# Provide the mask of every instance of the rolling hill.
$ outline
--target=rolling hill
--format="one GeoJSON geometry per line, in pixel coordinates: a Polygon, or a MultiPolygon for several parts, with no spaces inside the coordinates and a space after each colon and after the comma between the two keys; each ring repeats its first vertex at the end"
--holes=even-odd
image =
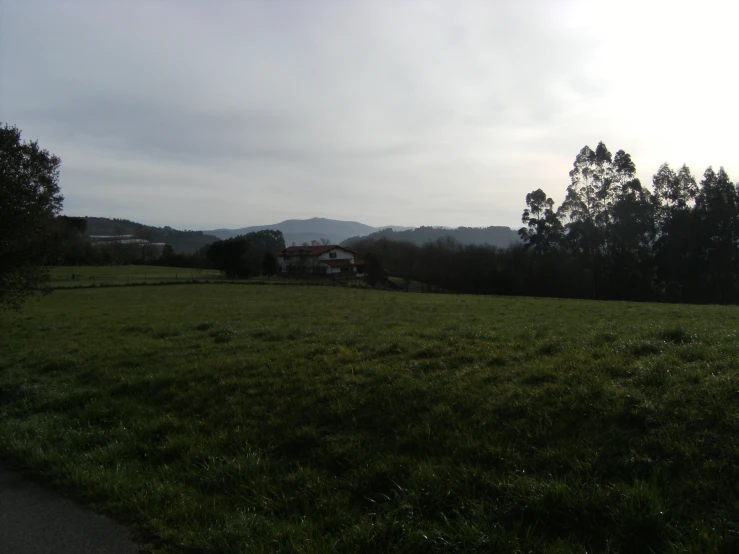
{"type": "Polygon", "coordinates": [[[200,231],[188,230],[181,231],[167,226],[163,227],[151,226],[124,219],[114,219],[99,217],[84,217],[87,224],[86,235],[90,236],[109,235],[133,235],[139,238],[143,238],[152,242],[161,242],[171,245],[175,254],[191,254],[216,241],[219,238],[200,231]]]}
{"type": "Polygon", "coordinates": [[[504,226],[494,226],[483,228],[462,227],[456,228],[423,226],[416,228],[400,226],[375,227],[354,221],[343,221],[317,217],[304,220],[292,219],[269,225],[252,226],[235,229],[223,228],[203,231],[189,230],[177,230],[170,227],[155,227],[124,219],[114,219],[98,217],[86,217],[87,225],[87,235],[113,235],[130,234],[155,242],[164,242],[172,245],[175,253],[182,254],[192,253],[216,241],[266,229],[282,231],[287,245],[309,243],[315,240],[326,240],[332,244],[343,244],[348,247],[362,239],[386,239],[396,241],[407,241],[420,245],[445,237],[452,237],[463,244],[487,244],[503,248],[507,247],[520,241],[516,231],[504,226]]]}
{"type": "MultiPolygon", "coordinates": [[[[253,226],[236,229],[220,229],[204,231],[205,234],[224,239],[266,229],[282,231],[288,246],[294,243],[298,245],[309,241],[325,239],[334,244],[338,244],[350,237],[357,236],[365,236],[378,231],[387,227],[374,227],[354,221],[342,221],[315,217],[310,219],[302,220],[293,219],[270,225],[253,226]]],[[[409,227],[393,226],[388,227],[400,231],[410,229],[409,227]]]]}

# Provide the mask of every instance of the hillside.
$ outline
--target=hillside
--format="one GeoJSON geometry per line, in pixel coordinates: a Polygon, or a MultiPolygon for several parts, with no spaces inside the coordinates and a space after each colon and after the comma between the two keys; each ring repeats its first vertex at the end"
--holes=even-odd
{"type": "Polygon", "coordinates": [[[284,234],[286,245],[299,244],[324,239],[333,244],[341,244],[349,246],[361,239],[377,239],[386,238],[393,241],[406,241],[421,245],[444,237],[451,236],[463,244],[488,244],[503,248],[520,241],[517,233],[508,227],[494,226],[483,228],[461,227],[455,229],[428,226],[416,228],[398,226],[374,227],[355,221],[343,221],[317,217],[304,220],[290,219],[275,224],[229,229],[224,228],[202,231],[174,229],[170,227],[155,227],[124,219],[115,219],[99,217],[86,217],[87,227],[86,235],[113,235],[130,234],[155,242],[164,242],[171,245],[177,254],[187,254],[192,253],[216,241],[263,230],[279,230],[284,234]]]}
{"type": "MultiPolygon", "coordinates": [[[[253,226],[236,229],[218,229],[203,232],[219,238],[224,239],[266,229],[282,231],[287,245],[294,244],[300,244],[314,240],[325,239],[332,243],[338,244],[350,237],[357,236],[365,236],[378,231],[383,228],[374,227],[354,221],[343,221],[315,217],[310,219],[302,220],[293,219],[274,224],[257,226],[253,226]]],[[[400,230],[410,229],[408,227],[389,226],[393,229],[400,230]]]]}
{"type": "Polygon", "coordinates": [[[90,236],[99,235],[116,235],[131,234],[139,238],[143,238],[153,242],[162,242],[171,245],[175,254],[188,254],[196,252],[203,247],[215,242],[218,238],[200,231],[174,229],[168,226],[162,227],[154,227],[124,219],[114,219],[98,217],[85,217],[87,224],[86,234],[90,236]]]}
{"type": "Polygon", "coordinates": [[[492,226],[484,228],[461,227],[454,229],[439,227],[429,227],[423,226],[418,228],[398,231],[389,228],[381,230],[363,237],[355,236],[343,241],[341,245],[350,246],[360,240],[371,239],[377,240],[385,238],[392,241],[403,242],[410,242],[420,246],[426,243],[434,241],[444,237],[451,237],[465,245],[469,244],[488,245],[504,248],[520,242],[517,232],[507,227],[501,226],[492,226]]]}

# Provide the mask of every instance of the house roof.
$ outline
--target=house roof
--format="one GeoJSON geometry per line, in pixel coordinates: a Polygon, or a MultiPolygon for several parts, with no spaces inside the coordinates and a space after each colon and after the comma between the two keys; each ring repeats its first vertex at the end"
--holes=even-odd
{"type": "Polygon", "coordinates": [[[319,246],[291,246],[275,253],[278,255],[282,255],[286,254],[290,255],[297,254],[301,254],[307,256],[319,256],[333,249],[341,249],[354,254],[355,252],[348,248],[338,245],[321,245],[319,246]]]}

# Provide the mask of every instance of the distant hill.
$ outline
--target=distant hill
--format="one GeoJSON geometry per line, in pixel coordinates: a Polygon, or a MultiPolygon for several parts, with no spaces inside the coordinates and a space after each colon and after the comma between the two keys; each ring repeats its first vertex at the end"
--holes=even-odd
{"type": "Polygon", "coordinates": [[[394,241],[407,241],[420,246],[444,237],[452,237],[464,245],[471,244],[485,245],[486,244],[502,248],[506,248],[512,244],[520,243],[520,238],[516,231],[510,228],[502,226],[492,226],[484,228],[460,227],[456,229],[423,226],[415,229],[396,231],[389,229],[384,229],[363,237],[359,236],[352,237],[342,242],[343,246],[351,246],[360,240],[371,239],[378,240],[384,238],[394,241]]]}
{"type": "Polygon", "coordinates": [[[451,236],[463,244],[488,244],[501,247],[520,242],[517,232],[507,227],[497,226],[482,228],[460,227],[456,229],[441,227],[423,227],[415,228],[399,226],[374,227],[355,221],[343,221],[324,218],[314,218],[303,220],[293,219],[270,225],[254,226],[235,229],[219,229],[207,231],[179,230],[168,227],[155,227],[124,219],[114,219],[98,217],[85,217],[87,224],[86,235],[116,235],[129,234],[155,242],[163,242],[171,245],[177,254],[186,254],[193,253],[216,241],[267,229],[282,231],[287,245],[309,243],[314,240],[324,239],[333,244],[341,244],[348,246],[357,241],[364,238],[376,239],[385,238],[396,241],[408,241],[420,245],[447,236],[451,236]]]}
{"type": "MultiPolygon", "coordinates": [[[[268,229],[281,231],[285,238],[286,245],[294,244],[298,245],[315,240],[327,239],[331,244],[338,244],[350,237],[368,235],[384,228],[382,227],[374,227],[354,221],[343,221],[317,217],[304,220],[291,219],[276,224],[246,227],[237,229],[220,229],[204,231],[206,234],[225,239],[251,232],[268,229]]],[[[391,229],[402,230],[409,229],[408,227],[390,226],[391,229]]]]}
{"type": "Polygon", "coordinates": [[[177,230],[167,226],[163,227],[150,226],[124,219],[114,219],[98,217],[84,217],[87,223],[86,236],[103,235],[119,235],[130,234],[138,238],[143,238],[155,243],[162,242],[171,245],[175,254],[191,254],[219,239],[215,236],[209,235],[202,231],[188,230],[177,230]]]}

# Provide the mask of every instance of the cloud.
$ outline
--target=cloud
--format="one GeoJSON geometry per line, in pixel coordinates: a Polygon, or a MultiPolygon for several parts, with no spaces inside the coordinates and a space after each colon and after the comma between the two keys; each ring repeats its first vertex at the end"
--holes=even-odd
{"type": "Polygon", "coordinates": [[[623,148],[633,155],[644,182],[664,159],[700,165],[731,163],[729,126],[720,120],[736,122],[735,77],[717,72],[730,66],[732,8],[717,3],[659,6],[625,1],[616,8],[608,2],[488,1],[345,2],[301,0],[274,2],[50,2],[0,3],[0,107],[4,117],[63,158],[62,179],[67,211],[87,210],[163,224],[214,227],[268,223],[292,217],[327,216],[376,224],[517,225],[526,193],[540,187],[561,201],[574,155],[585,145],[604,140],[613,151],[623,148]]]}

